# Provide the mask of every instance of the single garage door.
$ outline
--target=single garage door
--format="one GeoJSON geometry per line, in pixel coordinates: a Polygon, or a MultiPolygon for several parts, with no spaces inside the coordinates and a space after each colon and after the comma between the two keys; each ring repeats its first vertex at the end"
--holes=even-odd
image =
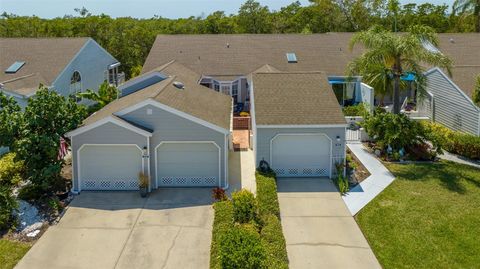
{"type": "Polygon", "coordinates": [[[156,158],[157,183],[159,187],[178,187],[215,186],[219,186],[219,167],[220,163],[219,152],[219,148],[216,144],[205,142],[198,143],[190,142],[179,143],[175,142],[162,143],[157,149],[156,158]]]}
{"type": "Polygon", "coordinates": [[[86,145],[81,148],[79,152],[80,172],[80,180],[81,190],[138,190],[138,173],[142,171],[142,151],[136,145],[126,145],[122,146],[116,145],[86,145]]]}
{"type": "Polygon", "coordinates": [[[271,142],[271,165],[278,177],[313,177],[330,176],[330,166],[331,142],[324,134],[280,134],[273,138],[271,142]]]}

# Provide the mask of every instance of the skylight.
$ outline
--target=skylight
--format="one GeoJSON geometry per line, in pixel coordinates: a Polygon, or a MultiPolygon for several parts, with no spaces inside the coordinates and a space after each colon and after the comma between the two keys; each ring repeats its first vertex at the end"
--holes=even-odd
{"type": "Polygon", "coordinates": [[[295,54],[296,53],[288,53],[286,54],[288,62],[289,63],[297,63],[297,58],[295,54]]]}
{"type": "Polygon", "coordinates": [[[441,51],[434,45],[429,41],[425,39],[423,41],[422,39],[422,44],[425,49],[433,53],[441,53],[441,51]]]}
{"type": "Polygon", "coordinates": [[[16,61],[16,62],[12,64],[9,68],[5,70],[5,73],[15,73],[26,63],[23,61],[16,61]]]}

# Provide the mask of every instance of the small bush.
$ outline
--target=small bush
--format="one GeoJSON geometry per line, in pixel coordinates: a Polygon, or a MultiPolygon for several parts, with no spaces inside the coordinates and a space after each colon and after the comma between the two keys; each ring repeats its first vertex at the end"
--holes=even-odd
{"type": "Polygon", "coordinates": [[[3,185],[13,186],[18,184],[22,179],[25,170],[23,161],[16,161],[15,158],[16,157],[15,153],[9,153],[0,158],[0,184],[3,185]]]}
{"type": "Polygon", "coordinates": [[[256,213],[257,208],[255,198],[253,194],[247,190],[243,189],[239,191],[232,194],[232,198],[234,217],[234,221],[241,223],[247,223],[255,219],[256,213]]]}
{"type": "Polygon", "coordinates": [[[17,203],[15,199],[12,194],[11,188],[8,186],[0,186],[0,230],[4,230],[9,228],[12,224],[14,219],[12,214],[14,209],[17,207],[17,203]]]}
{"type": "Polygon", "coordinates": [[[210,257],[210,268],[215,269],[221,269],[220,250],[220,245],[223,236],[226,232],[232,228],[234,224],[233,219],[233,207],[231,201],[224,201],[220,202],[217,202],[213,204],[214,210],[214,221],[212,233],[212,239],[210,257]]]}
{"type": "Polygon", "coordinates": [[[423,124],[425,128],[429,131],[430,136],[430,140],[433,140],[440,144],[442,148],[449,152],[463,156],[469,158],[469,159],[480,160],[480,137],[460,132],[454,131],[442,125],[435,123],[424,122],[423,124]]]}
{"type": "Polygon", "coordinates": [[[258,171],[256,176],[257,186],[257,197],[258,203],[259,213],[261,220],[265,216],[271,214],[280,217],[280,213],[278,201],[276,181],[274,176],[268,176],[271,174],[263,174],[258,171]]]}
{"type": "Polygon", "coordinates": [[[344,116],[363,116],[368,112],[364,104],[356,104],[358,105],[347,106],[343,107],[343,110],[344,116]]]}
{"type": "Polygon", "coordinates": [[[34,202],[40,199],[44,194],[43,190],[35,185],[31,184],[30,184],[23,187],[19,190],[18,197],[19,199],[24,200],[28,202],[34,202]]]}
{"type": "Polygon", "coordinates": [[[212,198],[216,201],[224,201],[228,199],[228,198],[224,189],[219,187],[217,187],[212,190],[212,198]]]}
{"type": "Polygon", "coordinates": [[[236,225],[225,233],[220,242],[220,255],[221,265],[223,269],[254,269],[265,268],[265,251],[261,242],[260,236],[253,227],[240,225],[236,225]]]}
{"type": "Polygon", "coordinates": [[[261,231],[262,242],[264,246],[267,257],[268,262],[266,265],[267,268],[278,269],[288,269],[288,258],[286,250],[286,244],[284,236],[283,236],[281,223],[277,216],[270,214],[264,218],[264,225],[261,231]]]}

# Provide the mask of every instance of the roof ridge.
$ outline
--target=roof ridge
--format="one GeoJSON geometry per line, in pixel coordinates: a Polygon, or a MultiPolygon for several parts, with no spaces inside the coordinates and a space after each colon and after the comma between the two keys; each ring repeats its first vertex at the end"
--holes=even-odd
{"type": "Polygon", "coordinates": [[[1,83],[8,83],[12,82],[26,78],[34,76],[38,74],[39,73],[33,73],[29,74],[21,76],[7,80],[0,82],[1,83]]]}
{"type": "Polygon", "coordinates": [[[256,72],[252,74],[326,74],[326,72],[324,71],[278,71],[266,72],[262,71],[264,72],[256,72]]]}
{"type": "Polygon", "coordinates": [[[160,95],[165,88],[173,82],[176,77],[175,75],[171,76],[170,76],[163,80],[158,83],[160,83],[164,82],[164,86],[158,89],[150,96],[147,98],[151,99],[155,98],[160,95]]]}

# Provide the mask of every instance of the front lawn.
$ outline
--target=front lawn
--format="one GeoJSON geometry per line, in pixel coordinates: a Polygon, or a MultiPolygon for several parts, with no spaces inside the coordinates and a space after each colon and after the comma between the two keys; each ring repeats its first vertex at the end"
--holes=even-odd
{"type": "Polygon", "coordinates": [[[392,184],[361,211],[356,217],[357,221],[381,264],[385,268],[478,268],[480,261],[480,169],[445,161],[432,164],[391,164],[387,167],[397,178],[392,184]]]}
{"type": "Polygon", "coordinates": [[[26,253],[30,249],[31,245],[27,243],[17,242],[10,241],[5,239],[0,239],[0,268],[5,269],[9,269],[14,267],[18,262],[26,253]]]}

